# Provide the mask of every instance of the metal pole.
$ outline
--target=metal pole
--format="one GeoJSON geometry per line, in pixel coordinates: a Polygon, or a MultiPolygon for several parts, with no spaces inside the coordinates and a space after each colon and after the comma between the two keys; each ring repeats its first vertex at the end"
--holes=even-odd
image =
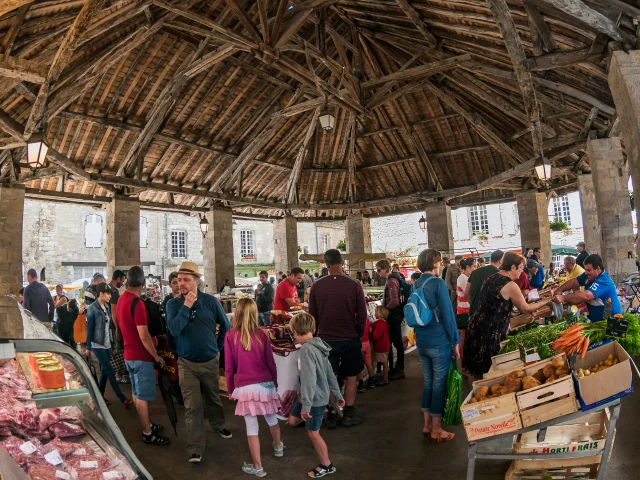
{"type": "Polygon", "coordinates": [[[470,443],[468,447],[468,459],[467,476],[467,480],[474,480],[475,472],[475,467],[477,447],[477,443],[470,443]]]}
{"type": "Polygon", "coordinates": [[[598,472],[597,480],[604,480],[605,476],[606,469],[608,462],[612,446],[615,433],[616,424],[619,416],[621,405],[619,404],[613,407],[610,421],[608,429],[607,436],[602,454],[601,462],[599,467],[598,472]]]}

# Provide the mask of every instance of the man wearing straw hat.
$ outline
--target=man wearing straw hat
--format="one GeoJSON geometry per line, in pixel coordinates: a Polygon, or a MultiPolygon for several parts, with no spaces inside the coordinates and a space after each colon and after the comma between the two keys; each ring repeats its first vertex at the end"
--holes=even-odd
{"type": "Polygon", "coordinates": [[[228,323],[225,312],[216,298],[198,290],[201,275],[194,262],[184,261],[177,272],[180,291],[181,295],[167,302],[166,313],[169,331],[174,338],[179,359],[178,363],[180,383],[185,405],[185,421],[188,432],[187,448],[191,455],[189,463],[200,463],[206,447],[206,437],[201,389],[206,399],[207,418],[213,430],[226,439],[232,437],[232,433],[226,428],[223,407],[219,397],[219,353],[223,346],[228,323]]]}

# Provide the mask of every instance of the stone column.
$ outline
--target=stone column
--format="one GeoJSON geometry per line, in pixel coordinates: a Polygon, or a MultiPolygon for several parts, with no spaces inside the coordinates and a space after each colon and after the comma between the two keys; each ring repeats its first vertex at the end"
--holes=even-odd
{"type": "Polygon", "coordinates": [[[130,266],[140,265],[140,204],[138,200],[126,197],[116,197],[107,205],[106,214],[106,222],[107,228],[106,243],[107,269],[109,278],[115,269],[123,267],[125,271],[130,266]]]}
{"type": "MultiPolygon", "coordinates": [[[[371,232],[370,219],[361,214],[355,214],[347,216],[345,224],[345,229],[347,253],[359,254],[364,253],[372,253],[371,232]]],[[[349,269],[353,271],[363,270],[372,268],[371,262],[355,261],[349,262],[349,269]]]]}
{"type": "Polygon", "coordinates": [[[17,295],[22,286],[23,279],[22,272],[23,217],[25,192],[24,185],[0,186],[0,296],[10,294],[17,295]]]}
{"type": "Polygon", "coordinates": [[[580,196],[583,225],[583,234],[587,251],[591,253],[600,253],[601,249],[600,232],[600,224],[598,220],[598,216],[593,179],[592,174],[577,174],[577,184],[580,196]]]}
{"type": "Polygon", "coordinates": [[[443,203],[428,204],[425,210],[425,217],[427,221],[427,247],[435,249],[444,252],[443,256],[452,254],[454,249],[453,231],[452,226],[451,208],[447,205],[443,203]]]}
{"type": "Polygon", "coordinates": [[[299,265],[298,253],[297,219],[291,216],[287,216],[274,221],[273,235],[274,239],[274,245],[275,267],[276,273],[280,271],[286,272],[299,265]]]}
{"type": "Polygon", "coordinates": [[[209,223],[209,228],[208,232],[203,240],[203,252],[204,276],[205,282],[204,291],[207,293],[218,293],[220,286],[224,285],[224,280],[229,280],[233,287],[235,278],[234,265],[233,234],[233,225],[232,210],[225,208],[214,208],[204,214],[209,223]]]}
{"type": "MultiPolygon", "coordinates": [[[[633,181],[634,197],[636,201],[636,205],[640,205],[640,152],[640,51],[635,50],[628,53],[621,51],[613,52],[609,70],[608,81],[616,108],[616,113],[619,120],[624,141],[629,173],[633,181]]],[[[640,208],[636,207],[636,213],[638,224],[640,224],[640,208]]],[[[627,191],[627,185],[617,194],[621,196],[627,191]]],[[[640,241],[636,247],[638,254],[640,254],[640,241]]]]}
{"type": "Polygon", "coordinates": [[[535,190],[530,190],[516,194],[516,197],[520,227],[521,245],[525,248],[531,248],[540,247],[541,251],[541,262],[547,269],[552,259],[552,255],[550,231],[548,211],[548,200],[545,193],[540,193],[535,190]]]}
{"type": "Polygon", "coordinates": [[[600,254],[602,258],[606,269],[615,282],[624,280],[628,275],[636,270],[634,259],[628,259],[628,253],[633,251],[634,243],[633,223],[628,192],[629,172],[623,156],[621,141],[619,137],[599,139],[590,139],[587,143],[587,152],[591,166],[600,228],[601,242],[600,254]]]}

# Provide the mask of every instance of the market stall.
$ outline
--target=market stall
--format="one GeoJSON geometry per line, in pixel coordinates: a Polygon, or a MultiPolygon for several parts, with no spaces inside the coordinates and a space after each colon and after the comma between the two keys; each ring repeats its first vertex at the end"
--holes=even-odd
{"type": "Polygon", "coordinates": [[[58,339],[31,314],[10,297],[0,297],[0,412],[0,478],[21,479],[35,478],[40,479],[138,479],[151,480],[151,476],[140,463],[122,435],[111,415],[83,358],[76,352],[58,339]]]}
{"type": "Polygon", "coordinates": [[[460,409],[469,444],[468,480],[474,479],[476,459],[513,461],[505,478],[511,480],[548,477],[555,479],[578,478],[586,480],[603,479],[611,453],[617,420],[620,414],[620,398],[634,392],[633,372],[640,374],[631,358],[640,353],[640,317],[633,315],[608,315],[606,320],[590,323],[586,316],[578,317],[570,313],[552,323],[543,326],[532,322],[510,335],[503,344],[500,354],[493,357],[491,369],[482,380],[476,382],[460,409]],[[479,451],[481,445],[506,438],[513,438],[512,452],[479,451]]]}

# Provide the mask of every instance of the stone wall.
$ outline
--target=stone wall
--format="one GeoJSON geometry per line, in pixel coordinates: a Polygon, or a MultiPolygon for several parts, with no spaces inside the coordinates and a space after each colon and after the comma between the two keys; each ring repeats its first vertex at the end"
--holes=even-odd
{"type": "Polygon", "coordinates": [[[24,188],[20,186],[8,188],[0,186],[0,295],[17,294],[22,284],[22,267],[20,255],[23,240],[21,233],[24,203],[24,188]]]}
{"type": "Polygon", "coordinates": [[[543,265],[548,265],[551,260],[551,248],[549,218],[549,203],[545,194],[532,190],[517,194],[517,200],[518,212],[520,223],[520,237],[521,245],[527,249],[536,247],[540,247],[541,256],[540,260],[543,265]]]}

